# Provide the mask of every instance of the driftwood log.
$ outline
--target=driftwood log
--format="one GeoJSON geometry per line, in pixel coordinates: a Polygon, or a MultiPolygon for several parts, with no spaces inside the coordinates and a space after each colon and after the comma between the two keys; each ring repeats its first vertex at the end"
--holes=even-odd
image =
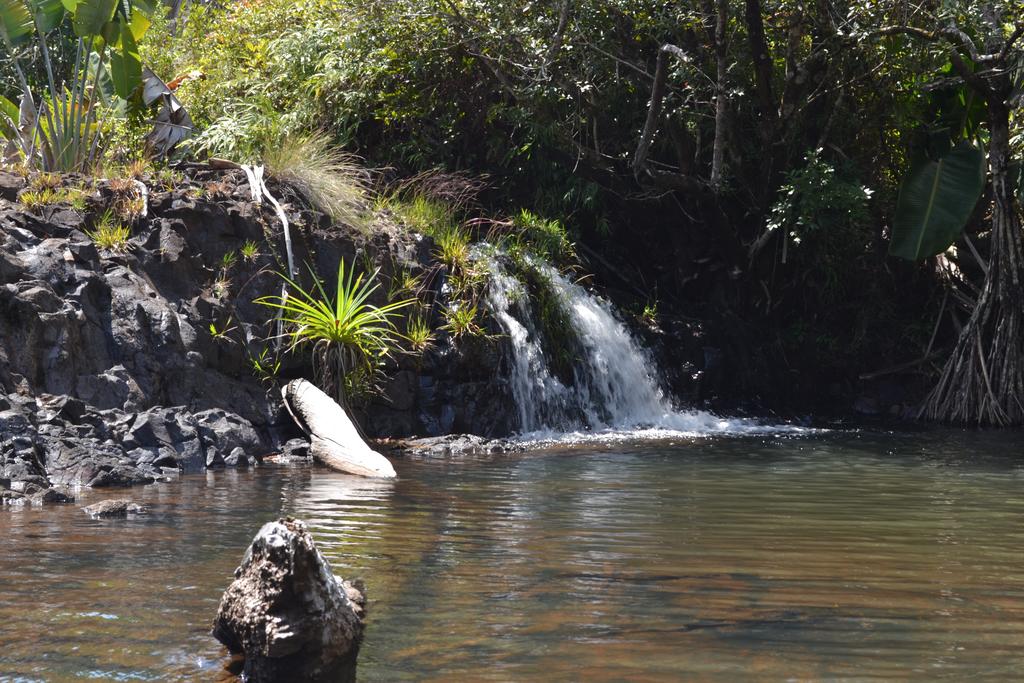
{"type": "Polygon", "coordinates": [[[281,390],[285,405],[298,424],[309,436],[311,443],[311,454],[315,459],[336,470],[351,474],[370,477],[394,478],[397,474],[390,462],[382,455],[368,446],[343,408],[334,400],[307,380],[297,379],[286,384],[281,390]]]}
{"type": "Polygon", "coordinates": [[[232,652],[244,654],[243,679],[252,683],[271,683],[295,681],[340,683],[355,680],[356,659],[363,631],[365,599],[363,585],[349,583],[335,576],[302,521],[286,518],[264,525],[256,536],[235,573],[235,579],[224,593],[211,634],[232,652]]]}

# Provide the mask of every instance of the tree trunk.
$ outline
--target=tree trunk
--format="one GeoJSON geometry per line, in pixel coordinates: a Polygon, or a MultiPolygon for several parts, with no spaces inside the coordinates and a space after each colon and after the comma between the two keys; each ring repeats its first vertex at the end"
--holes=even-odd
{"type": "Polygon", "coordinates": [[[1009,111],[1004,98],[992,95],[988,105],[990,136],[989,160],[994,200],[989,270],[979,299],[936,386],[920,412],[925,418],[946,422],[998,426],[1024,425],[1024,298],[1021,294],[1023,254],[1020,221],[1013,186],[1009,179],[1010,148],[1009,111]]]}
{"type": "Polygon", "coordinates": [[[716,19],[714,35],[714,43],[716,58],[716,74],[715,97],[716,110],[715,117],[715,135],[713,145],[711,170],[709,184],[716,193],[720,190],[723,179],[723,170],[727,112],[726,77],[728,66],[726,44],[726,31],[728,19],[728,0],[717,0],[716,7],[716,19]]]}
{"type": "Polygon", "coordinates": [[[746,19],[749,47],[754,68],[755,83],[762,121],[760,131],[763,140],[767,143],[771,143],[774,137],[774,129],[778,114],[778,105],[775,99],[772,78],[773,68],[764,29],[761,0],[746,0],[746,19]]]}

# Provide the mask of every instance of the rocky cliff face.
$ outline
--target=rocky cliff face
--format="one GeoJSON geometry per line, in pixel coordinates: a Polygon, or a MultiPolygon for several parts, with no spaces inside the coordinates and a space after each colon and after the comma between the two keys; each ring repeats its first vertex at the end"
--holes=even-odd
{"type": "MultiPolygon", "coordinates": [[[[271,209],[253,203],[244,173],[194,167],[171,189],[150,181],[147,215],[134,221],[127,251],[100,250],[86,232],[115,197],[102,182],[87,188],[85,208],[60,203],[28,211],[18,200],[26,180],[0,172],[0,488],[6,500],[42,495],[55,484],[106,486],[149,482],[172,471],[197,471],[207,467],[245,464],[273,450],[294,433],[275,393],[254,375],[251,359],[272,343],[269,310],[251,302],[280,288],[274,271],[283,270],[281,227],[271,209]],[[258,255],[248,260],[239,256],[245,242],[258,244],[258,255]]],[[[497,345],[482,340],[458,347],[444,340],[425,359],[398,355],[390,364],[383,396],[359,414],[364,429],[373,436],[402,436],[462,431],[494,435],[509,431],[504,392],[496,371],[500,356],[497,345]]],[[[430,241],[384,220],[371,231],[333,226],[286,186],[271,189],[286,200],[298,263],[310,263],[321,274],[336,272],[338,259],[381,268],[385,276],[400,268],[413,273],[433,273],[429,279],[439,298],[444,275],[432,261],[430,241]]],[[[308,375],[308,359],[297,354],[285,357],[281,378],[308,375]]]]}

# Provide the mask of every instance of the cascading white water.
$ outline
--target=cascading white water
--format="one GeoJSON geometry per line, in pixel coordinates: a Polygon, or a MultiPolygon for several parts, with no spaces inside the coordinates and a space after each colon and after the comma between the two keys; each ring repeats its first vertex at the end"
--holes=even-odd
{"type": "Polygon", "coordinates": [[[679,411],[674,408],[654,377],[655,367],[648,355],[616,316],[611,305],[568,279],[549,264],[532,257],[525,257],[527,267],[533,269],[545,283],[566,315],[577,343],[576,356],[572,365],[572,381],[567,384],[553,374],[549,355],[543,347],[540,331],[531,311],[526,286],[505,267],[502,256],[489,255],[481,251],[476,255],[487,262],[491,278],[485,302],[510,340],[509,381],[512,395],[518,410],[521,433],[535,436],[569,432],[634,432],[638,430],[672,431],[692,434],[763,431],[764,427],[748,420],[724,419],[702,411],[679,411]]]}

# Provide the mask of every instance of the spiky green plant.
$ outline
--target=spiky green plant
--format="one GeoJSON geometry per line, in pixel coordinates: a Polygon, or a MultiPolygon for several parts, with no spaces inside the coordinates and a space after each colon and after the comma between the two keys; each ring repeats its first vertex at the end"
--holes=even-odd
{"type": "Polygon", "coordinates": [[[433,332],[428,322],[421,316],[415,316],[409,318],[406,325],[406,330],[405,337],[408,341],[412,352],[417,353],[422,353],[432,346],[435,340],[433,332]]]}
{"type": "Polygon", "coordinates": [[[129,240],[131,235],[130,228],[116,220],[112,212],[108,210],[96,221],[93,229],[85,232],[99,248],[118,253],[122,253],[128,251],[130,247],[129,240]]]}
{"type": "Polygon", "coordinates": [[[222,272],[226,273],[232,269],[236,265],[238,257],[237,253],[234,251],[229,251],[222,255],[220,262],[220,267],[222,272]]]}
{"type": "Polygon", "coordinates": [[[469,262],[469,250],[470,236],[468,232],[457,226],[450,226],[435,235],[434,239],[437,246],[436,255],[451,271],[463,270],[469,262]]]}
{"type": "Polygon", "coordinates": [[[311,345],[315,380],[324,390],[334,395],[340,404],[346,405],[352,388],[372,386],[381,362],[397,346],[400,336],[394,323],[400,309],[412,304],[415,300],[409,299],[376,306],[368,301],[380,286],[377,281],[378,269],[368,279],[363,272],[358,275],[340,259],[337,274],[337,286],[333,297],[328,295],[321,280],[311,267],[307,266],[314,283],[313,289],[306,289],[286,275],[280,275],[292,292],[257,298],[255,302],[281,311],[283,323],[287,326],[283,333],[292,351],[311,345]]]}
{"type": "Polygon", "coordinates": [[[244,260],[251,263],[255,261],[260,256],[259,247],[256,241],[252,240],[247,240],[241,248],[240,252],[244,260]]]}
{"type": "Polygon", "coordinates": [[[477,323],[478,311],[477,305],[464,304],[450,307],[445,311],[446,323],[442,328],[450,333],[452,337],[457,340],[465,336],[484,336],[484,329],[477,323]]]}

